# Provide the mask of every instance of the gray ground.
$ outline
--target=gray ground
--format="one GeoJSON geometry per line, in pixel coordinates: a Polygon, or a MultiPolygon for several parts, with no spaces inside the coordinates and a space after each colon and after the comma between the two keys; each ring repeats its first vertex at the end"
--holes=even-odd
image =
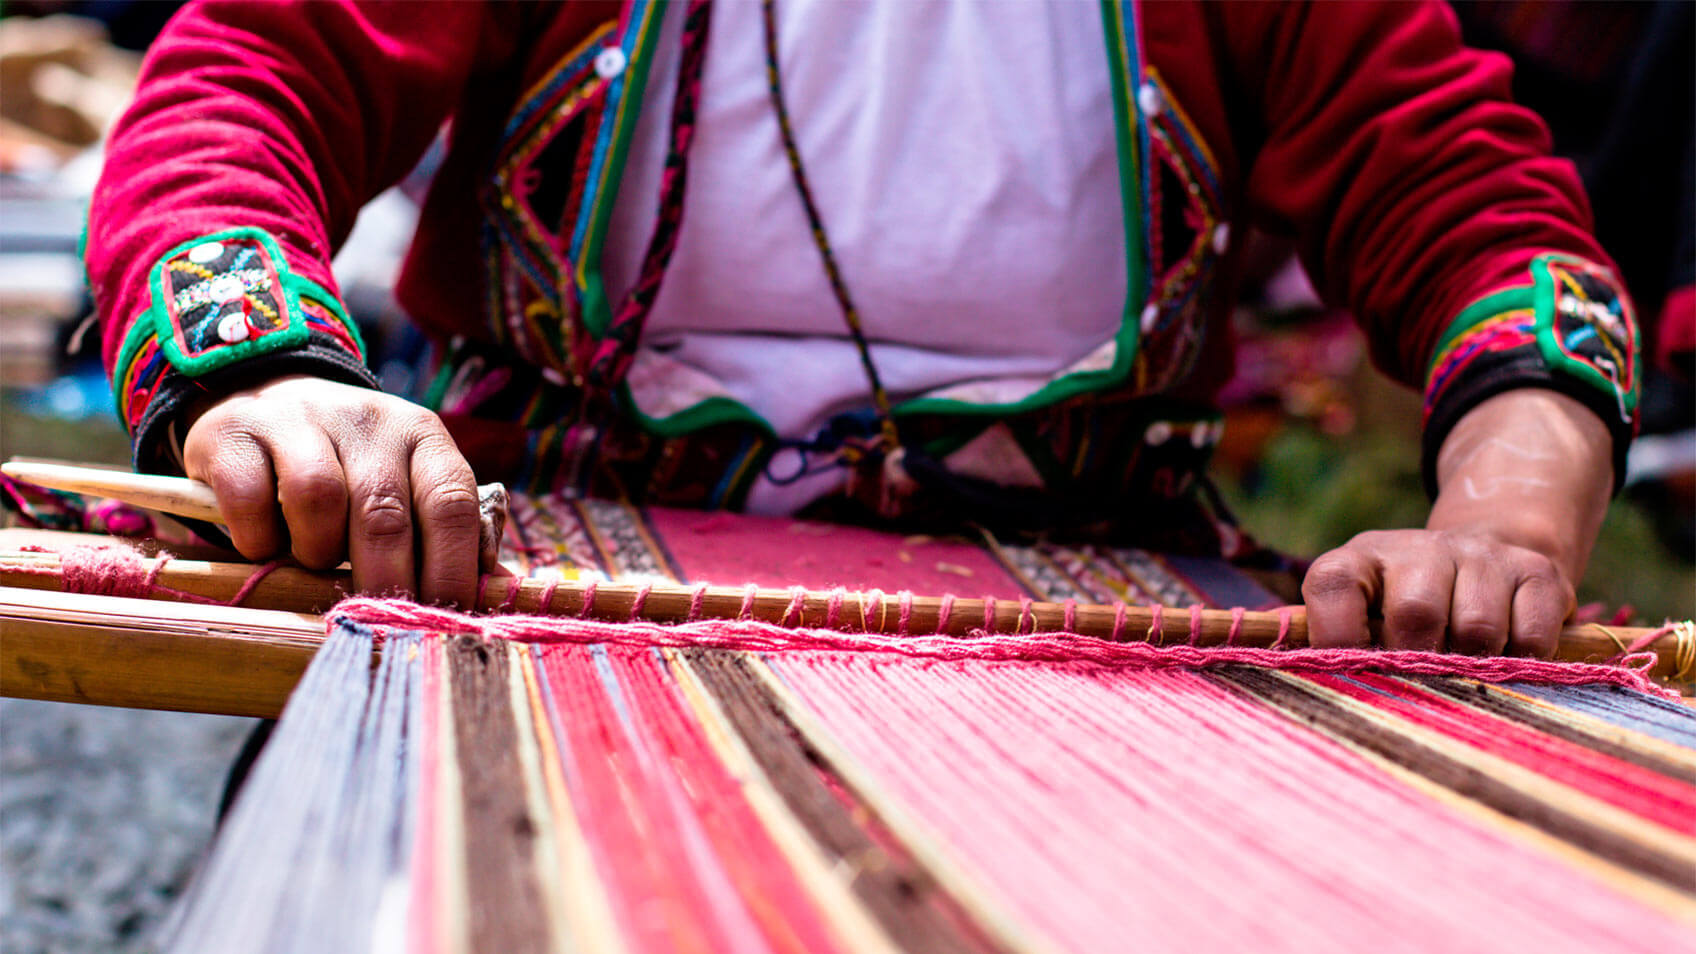
{"type": "Polygon", "coordinates": [[[118,954],[149,950],[151,935],[189,878],[209,841],[225,774],[253,722],[247,719],[95,707],[0,699],[0,952],[7,954],[118,954]]]}

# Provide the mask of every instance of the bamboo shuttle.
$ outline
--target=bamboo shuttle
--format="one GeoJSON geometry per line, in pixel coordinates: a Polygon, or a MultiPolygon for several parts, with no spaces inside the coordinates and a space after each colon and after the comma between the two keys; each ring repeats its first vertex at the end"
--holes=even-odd
{"type": "MultiPolygon", "coordinates": [[[[587,617],[614,622],[638,619],[667,625],[690,620],[697,588],[656,582],[646,589],[634,583],[541,580],[490,576],[480,594],[477,611],[587,617]]],[[[900,599],[894,594],[806,592],[797,613],[789,590],[744,588],[709,586],[701,590],[697,618],[736,619],[744,616],[767,623],[822,628],[831,625],[831,603],[839,597],[834,628],[877,633],[902,633],[900,599]]],[[[1054,631],[1066,628],[1067,606],[1061,603],[957,598],[944,620],[942,597],[914,596],[910,601],[905,633],[968,636],[981,629],[999,633],[1054,631]]],[[[1223,610],[1203,610],[1198,633],[1190,633],[1191,613],[1187,608],[1078,604],[1073,607],[1073,633],[1138,641],[1154,633],[1154,613],[1160,614],[1159,642],[1218,646],[1232,639],[1232,612],[1223,610]]],[[[351,591],[347,572],[317,573],[286,565],[271,572],[249,593],[245,606],[310,614],[323,613],[351,591]]],[[[173,559],[159,572],[158,584],[222,602],[230,601],[256,570],[252,565],[173,559]]],[[[1569,661],[1604,663],[1653,630],[1585,624],[1566,627],[1561,636],[1556,658],[1569,661]]],[[[58,560],[53,552],[0,553],[0,586],[59,589],[58,560]]],[[[1688,633],[1666,633],[1646,648],[1658,656],[1651,677],[1690,679],[1695,648],[1688,633]]],[[[1266,647],[1276,643],[1281,622],[1278,613],[1247,612],[1233,641],[1239,646],[1266,647]]],[[[1285,646],[1306,646],[1305,616],[1298,607],[1292,614],[1285,646]]]]}

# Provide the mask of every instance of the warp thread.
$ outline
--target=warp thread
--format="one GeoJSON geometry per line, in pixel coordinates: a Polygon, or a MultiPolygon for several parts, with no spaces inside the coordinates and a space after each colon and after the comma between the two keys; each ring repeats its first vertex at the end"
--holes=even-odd
{"type": "Polygon", "coordinates": [[[769,653],[803,650],[885,653],[942,660],[1035,661],[1149,669],[1200,668],[1239,665],[1322,673],[1386,672],[1394,674],[1466,677],[1492,683],[1514,681],[1553,685],[1611,684],[1673,699],[1678,693],[1655,684],[1640,670],[1611,665],[1558,662],[1522,657],[1478,657],[1439,653],[1372,649],[1259,649],[1244,647],[1160,646],[1142,642],[1119,642],[1068,633],[989,634],[967,639],[937,635],[904,637],[877,633],[853,633],[835,629],[787,628],[757,621],[704,620],[675,626],[640,622],[617,623],[536,616],[478,616],[402,601],[358,597],[345,600],[326,616],[332,626],[342,621],[369,626],[409,630],[430,629],[519,642],[720,648],[769,653]]]}

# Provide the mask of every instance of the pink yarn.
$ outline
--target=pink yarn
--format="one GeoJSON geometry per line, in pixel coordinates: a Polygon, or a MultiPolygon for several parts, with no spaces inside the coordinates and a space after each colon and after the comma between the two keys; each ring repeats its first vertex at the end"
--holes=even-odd
{"type": "Polygon", "coordinates": [[[227,605],[241,605],[264,578],[283,565],[283,561],[278,561],[271,561],[259,566],[230,599],[227,605]]]}
{"type": "Polygon", "coordinates": [[[1077,602],[1075,598],[1068,598],[1064,603],[1062,628],[1067,632],[1075,632],[1076,628],[1076,616],[1077,602]]]}
{"type": "Polygon", "coordinates": [[[741,604],[738,611],[737,619],[744,621],[751,620],[753,616],[753,609],[758,590],[757,584],[750,583],[745,585],[741,604]]]}
{"type": "Polygon", "coordinates": [[[841,611],[846,594],[845,588],[837,587],[831,591],[827,604],[827,609],[825,625],[829,630],[839,627],[841,611]]]}
{"type": "MultiPolygon", "coordinates": [[[[1158,604],[1151,603],[1149,609],[1151,620],[1145,641],[1159,645],[1164,645],[1163,628],[1163,618],[1162,607],[1158,604]]],[[[1125,604],[1120,602],[1120,613],[1122,617],[1125,604]]],[[[1118,627],[1116,622],[1115,631],[1116,638],[1118,627]]]]}
{"type": "Polygon", "coordinates": [[[699,582],[694,588],[691,595],[691,600],[686,619],[689,623],[700,619],[706,592],[709,584],[699,582]]]}
{"type": "Polygon", "coordinates": [[[877,782],[876,798],[901,810],[915,830],[942,846],[984,905],[1060,951],[1366,951],[1398,946],[1415,951],[1520,949],[1562,953],[1687,947],[1688,927],[1573,864],[1555,863],[1542,847],[1411,791],[1343,746],[1192,672],[1093,669],[1085,665],[1015,666],[977,662],[916,666],[844,653],[800,653],[769,658],[773,671],[852,763],[877,782]],[[1228,902],[1198,904],[1212,890],[1228,902]],[[1324,806],[1299,810],[1319,792],[1324,806]]]}
{"type": "Polygon", "coordinates": [[[873,588],[862,595],[860,604],[862,632],[871,632],[872,628],[870,624],[870,606],[876,604],[879,621],[877,631],[885,631],[884,620],[884,592],[880,589],[873,588]]]}
{"type": "Polygon", "coordinates": [[[939,607],[937,629],[940,634],[947,632],[956,599],[952,593],[943,595],[939,607]]]}
{"type": "Polygon", "coordinates": [[[1035,620],[1032,611],[1033,600],[1021,597],[1019,618],[1015,627],[1015,633],[1034,633],[1036,629],[1035,620]]]}
{"type": "MultiPolygon", "coordinates": [[[[545,614],[551,612],[554,596],[561,581],[557,579],[550,579],[544,586],[540,599],[540,611],[545,614]]],[[[481,586],[480,584],[479,601],[481,603],[481,586]]]]}
{"type": "Polygon", "coordinates": [[[911,635],[910,625],[913,607],[914,594],[909,590],[902,589],[898,594],[899,602],[898,633],[903,636],[911,635]]]}
{"type": "Polygon", "coordinates": [[[93,519],[91,529],[102,529],[113,536],[134,537],[144,537],[152,534],[154,530],[154,521],[147,513],[116,500],[104,500],[94,505],[90,512],[93,519]]]}
{"type": "Polygon", "coordinates": [[[725,648],[764,653],[829,650],[948,660],[1067,662],[1113,668],[1164,669],[1244,665],[1309,672],[1385,672],[1394,674],[1459,676],[1487,682],[1519,681],[1555,685],[1612,684],[1675,699],[1676,693],[1656,685],[1640,670],[1605,665],[1557,662],[1523,657],[1477,657],[1437,653],[1370,649],[1303,649],[1273,650],[1237,647],[1158,646],[1141,642],[1115,642],[1070,633],[988,634],[966,639],[936,635],[907,637],[811,628],[786,629],[757,621],[708,620],[671,626],[648,623],[609,623],[553,617],[523,616],[478,617],[404,601],[356,597],[342,601],[327,617],[332,623],[343,619],[364,625],[457,632],[542,644],[594,644],[725,648]]]}
{"type": "Polygon", "coordinates": [[[586,619],[591,618],[594,603],[598,590],[598,581],[590,579],[584,587],[582,595],[582,603],[578,617],[586,619]]]}
{"type": "Polygon", "coordinates": [[[991,596],[986,596],[983,600],[983,622],[982,631],[986,634],[995,634],[995,613],[996,599],[991,596]]]}
{"type": "Polygon", "coordinates": [[[1279,607],[1276,611],[1279,619],[1279,626],[1277,636],[1269,648],[1273,650],[1278,650],[1283,648],[1289,635],[1292,626],[1293,614],[1297,607],[1287,605],[1279,607]]]}
{"type": "Polygon", "coordinates": [[[1241,629],[1246,612],[1244,607],[1234,607],[1231,612],[1231,621],[1225,644],[1229,646],[1234,646],[1241,633],[1241,629]]]}
{"type": "Polygon", "coordinates": [[[638,589],[633,598],[630,613],[630,620],[634,622],[640,620],[645,609],[645,604],[651,593],[653,588],[652,584],[644,582],[638,589]]]}
{"type": "Polygon", "coordinates": [[[796,585],[789,588],[790,600],[780,624],[786,627],[800,625],[804,608],[804,600],[808,590],[803,586],[796,585]]]}
{"type": "MultiPolygon", "coordinates": [[[[222,601],[160,584],[158,579],[166,564],[175,557],[162,550],[149,562],[132,550],[119,546],[75,546],[59,552],[60,563],[58,569],[24,567],[14,568],[16,572],[32,575],[60,577],[64,592],[146,599],[158,593],[182,601],[210,605],[239,606],[268,575],[283,565],[281,561],[272,561],[257,567],[229,600],[222,601]]],[[[55,552],[48,548],[31,545],[21,548],[30,552],[55,552]]]]}
{"type": "Polygon", "coordinates": [[[1201,630],[1201,623],[1203,608],[1198,602],[1189,606],[1189,645],[1195,646],[1199,644],[1199,637],[1201,630]]]}

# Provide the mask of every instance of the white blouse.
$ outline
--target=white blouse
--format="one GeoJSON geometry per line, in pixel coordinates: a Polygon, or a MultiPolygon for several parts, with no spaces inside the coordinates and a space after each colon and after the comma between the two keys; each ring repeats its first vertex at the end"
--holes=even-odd
{"type": "MultiPolygon", "coordinates": [[[[1044,382],[1112,337],[1120,324],[1126,290],[1122,211],[1103,27],[1096,4],[1075,0],[780,0],[776,8],[781,76],[798,145],[825,227],[867,333],[875,366],[895,401],[946,386],[985,380],[1044,382]]],[[[768,89],[759,0],[717,0],[712,12],[681,233],[630,375],[632,392],[643,413],[661,418],[713,393],[734,398],[764,418],[781,438],[810,439],[835,415],[870,406],[869,385],[813,241],[783,148],[768,89]]],[[[678,66],[684,5],[674,3],[664,24],[603,254],[608,294],[616,304],[634,280],[654,224],[678,66]]],[[[792,509],[828,490],[842,475],[823,474],[798,486],[757,485],[748,506],[765,512],[792,509]]]]}

